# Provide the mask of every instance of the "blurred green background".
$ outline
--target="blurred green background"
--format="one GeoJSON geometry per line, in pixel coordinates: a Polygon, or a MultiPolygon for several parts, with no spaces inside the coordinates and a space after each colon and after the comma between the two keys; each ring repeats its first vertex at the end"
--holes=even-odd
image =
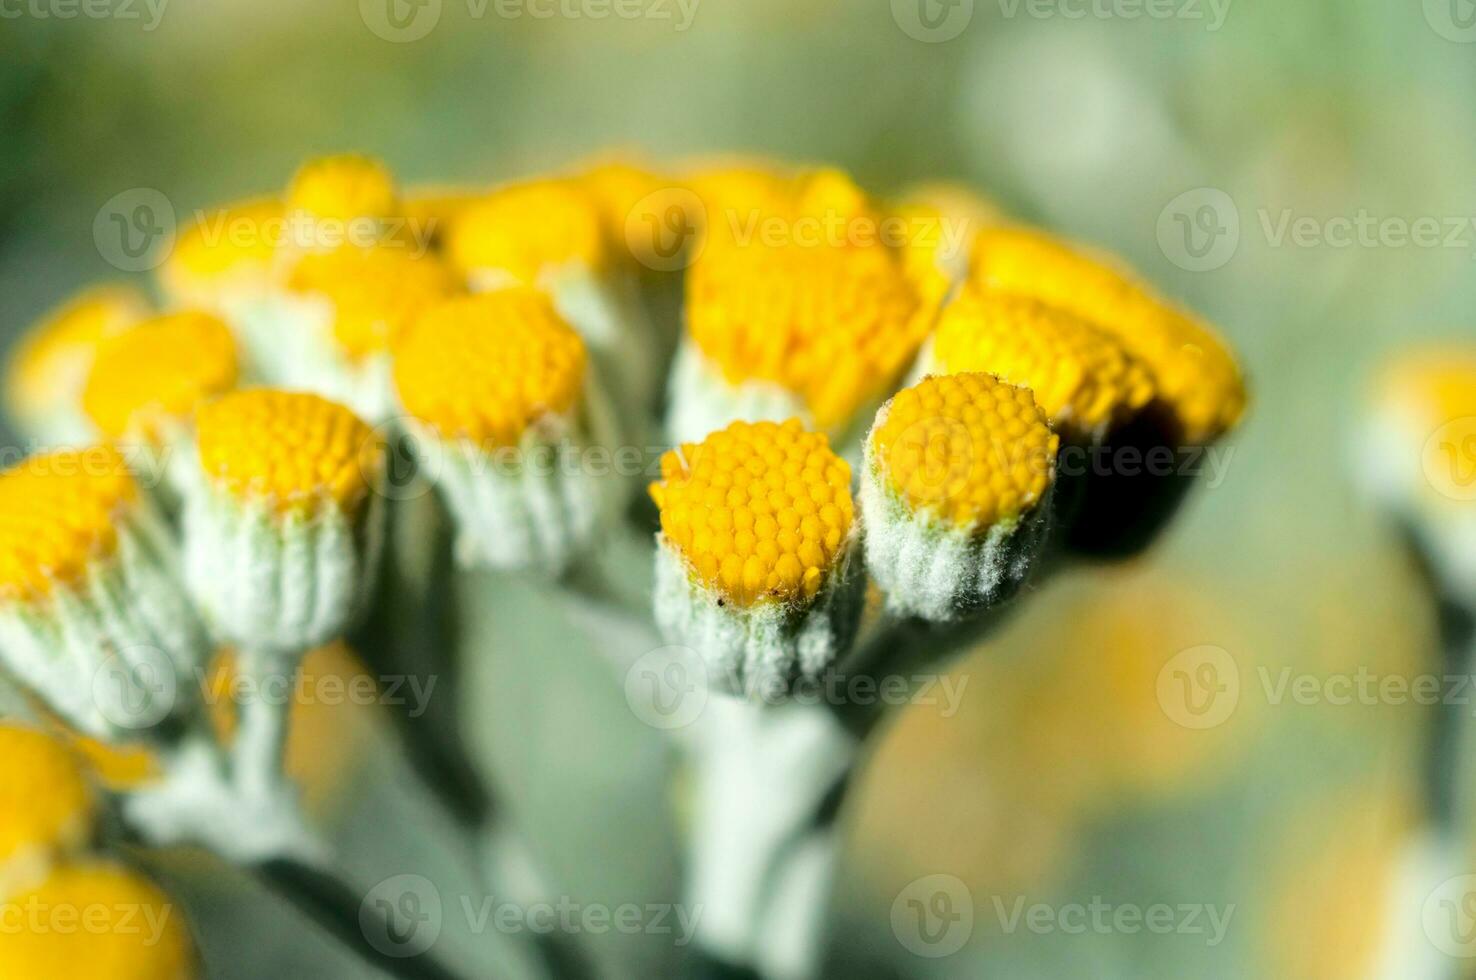
{"type": "MultiPolygon", "coordinates": [[[[119,275],[94,243],[92,223],[107,200],[137,187],[160,190],[179,212],[278,188],[306,155],[351,148],[382,156],[405,181],[489,181],[561,166],[613,146],[660,157],[734,150],[839,164],[878,193],[934,177],[965,181],[1022,217],[1121,252],[1155,283],[1214,320],[1243,358],[1255,401],[1220,485],[1200,487],[1159,548],[1127,567],[1076,571],[1040,594],[1001,636],[957,666],[971,687],[957,715],[920,705],[899,712],[876,750],[850,815],[831,960],[840,974],[885,976],[1362,977],[1430,954],[1415,896],[1400,892],[1402,859],[1422,817],[1415,788],[1426,708],[1405,704],[1296,703],[1269,690],[1283,675],[1414,674],[1433,670],[1433,609],[1391,529],[1361,504],[1349,480],[1351,444],[1367,377],[1388,352],[1420,339],[1473,337],[1476,31],[1461,28],[1462,2],[1114,0],[648,0],[641,18],[599,17],[600,0],[518,4],[464,0],[184,0],[99,3],[68,19],[66,0],[0,1],[0,323],[7,340],[80,283],[119,275]],[[1115,906],[1185,903],[1235,907],[1223,943],[1181,933],[1010,928],[998,911],[1022,898],[1060,909],[1098,896],[1115,906]],[[1225,723],[1201,731],[1176,723],[1157,683],[1178,651],[1205,645],[1227,650],[1241,673],[1240,700],[1225,723]],[[916,879],[941,873],[967,884],[977,915],[962,950],[947,957],[918,956],[895,927],[892,905],[916,879]],[[1424,247],[1387,235],[1345,243],[1331,218],[1459,228],[1424,247]],[[1321,230],[1299,241],[1279,229],[1307,217],[1321,230]]],[[[565,891],[611,903],[670,900],[678,873],[666,743],[629,712],[590,648],[537,657],[512,645],[495,658],[508,682],[476,691],[478,729],[565,891]]],[[[248,930],[225,895],[207,891],[196,914],[215,974],[244,977],[329,954],[279,924],[248,930]]],[[[671,937],[607,937],[596,944],[609,975],[651,975],[669,961],[671,937]]],[[[413,862],[382,830],[365,849],[387,873],[413,862]]],[[[356,827],[397,791],[365,787],[356,827]]]]}

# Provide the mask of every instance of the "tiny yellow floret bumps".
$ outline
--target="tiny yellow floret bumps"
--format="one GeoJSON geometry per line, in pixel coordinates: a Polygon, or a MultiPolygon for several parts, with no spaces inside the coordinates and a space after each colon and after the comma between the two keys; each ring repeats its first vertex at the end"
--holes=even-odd
{"type": "Polygon", "coordinates": [[[904,371],[924,339],[929,323],[920,313],[920,298],[893,251],[879,244],[869,247],[791,245],[775,247],[754,244],[708,249],[689,271],[686,308],[691,338],[706,359],[734,386],[747,381],[769,381],[801,397],[819,429],[832,430],[842,426],[862,406],[881,395],[904,371]]]}
{"type": "Polygon", "coordinates": [[[889,486],[914,511],[934,514],[957,529],[984,531],[999,523],[1014,520],[1039,502],[1052,482],[1059,437],[1049,429],[1046,417],[1027,389],[1004,383],[987,374],[974,373],[931,377],[894,395],[884,420],[873,433],[873,452],[889,486]]]}
{"type": "Polygon", "coordinates": [[[1207,325],[1154,295],[1143,283],[1108,257],[1089,254],[1047,234],[1024,228],[990,228],[975,238],[970,279],[985,289],[1030,296],[1066,309],[1112,333],[1153,372],[1156,391],[1173,413],[1183,438],[1195,443],[1211,441],[1238,424],[1247,400],[1239,366],[1221,338],[1207,325]]]}
{"type": "Polygon", "coordinates": [[[30,601],[49,595],[56,584],[74,585],[83,581],[92,562],[112,556],[117,544],[117,522],[138,497],[138,488],[122,457],[110,448],[96,447],[80,450],[61,450],[30,457],[0,475],[0,601],[30,601]]]}
{"type": "Polygon", "coordinates": [[[234,337],[226,324],[209,313],[190,311],[159,317],[134,326],[105,343],[98,352],[82,396],[83,409],[100,432],[107,437],[137,436],[152,442],[163,441],[168,424],[189,419],[198,403],[236,387],[240,365],[234,337]]]}
{"type": "Polygon", "coordinates": [[[573,180],[543,180],[514,185],[496,191],[460,212],[447,237],[446,252],[453,265],[469,278],[492,274],[507,277],[510,281],[530,285],[538,283],[545,274],[573,264],[596,274],[606,269],[608,254],[606,235],[599,202],[573,180]]]}
{"type": "Polygon", "coordinates": [[[196,420],[200,465],[208,481],[239,499],[267,499],[278,513],[312,512],[325,504],[351,514],[363,503],[383,466],[382,442],[372,430],[348,409],[315,395],[266,389],[236,391],[200,409],[196,420]]]}
{"type": "Polygon", "coordinates": [[[399,209],[398,194],[393,176],[383,164],[371,158],[354,153],[320,158],[307,162],[295,175],[287,189],[286,208],[289,212],[302,212],[315,218],[346,221],[361,217],[383,218],[393,216],[399,209]]]}
{"type": "Polygon", "coordinates": [[[0,976],[22,980],[65,978],[93,978],[111,980],[190,980],[197,975],[195,952],[182,909],[148,880],[124,867],[98,860],[55,867],[40,886],[6,897],[0,908],[5,914],[6,933],[0,941],[0,976]]]}
{"type": "Polygon", "coordinates": [[[449,300],[432,309],[393,346],[393,376],[401,403],[412,416],[434,428],[443,439],[464,439],[488,449],[517,445],[526,431],[543,416],[565,414],[577,405],[585,383],[586,351],[578,334],[558,315],[547,296],[531,288],[518,287],[449,300]]]}
{"type": "Polygon", "coordinates": [[[781,423],[736,422],[697,445],[686,444],[662,456],[662,480],[649,489],[660,510],[661,526],[666,539],[677,548],[695,579],[741,608],[759,603],[813,598],[825,583],[851,532],[854,517],[850,467],[831,450],[826,435],[805,430],[797,419],[781,423]]]}
{"type": "Polygon", "coordinates": [[[80,759],[61,741],[37,729],[11,722],[0,723],[0,866],[29,851],[64,852],[80,848],[91,829],[96,809],[95,795],[86,778],[80,759]]]}
{"type": "Polygon", "coordinates": [[[1027,297],[987,292],[968,285],[960,296],[944,310],[934,336],[933,357],[942,372],[986,372],[1013,384],[1027,386],[1056,428],[1079,439],[1103,435],[1141,410],[1154,394],[1148,369],[1110,333],[1067,311],[1027,297]]]}
{"type": "Polygon", "coordinates": [[[288,275],[288,288],[296,292],[323,296],[333,307],[332,334],[338,348],[352,361],[386,351],[392,340],[417,320],[427,309],[455,292],[458,284],[450,269],[434,256],[418,256],[404,248],[382,245],[365,249],[349,247],[305,255],[288,275]]]}

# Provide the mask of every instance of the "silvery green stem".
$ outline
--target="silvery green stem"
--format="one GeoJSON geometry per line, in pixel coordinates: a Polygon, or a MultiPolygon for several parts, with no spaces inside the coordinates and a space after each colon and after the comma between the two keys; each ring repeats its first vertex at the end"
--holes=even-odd
{"type": "Polygon", "coordinates": [[[163,778],[125,795],[122,808],[130,826],[152,845],[165,846],[184,842],[201,844],[228,860],[243,864],[282,857],[318,863],[327,859],[327,846],[306,826],[294,797],[285,795],[248,795],[217,744],[199,732],[192,732],[163,756],[163,778]]]}
{"type": "Polygon", "coordinates": [[[291,700],[290,690],[302,657],[246,650],[240,653],[238,667],[245,696],[239,707],[239,721],[232,746],[234,782],[242,795],[253,800],[279,799],[290,790],[283,770],[291,700]]]}
{"type": "Polygon", "coordinates": [[[811,976],[818,961],[819,922],[823,916],[823,901],[804,906],[805,896],[825,893],[831,861],[815,860],[820,852],[802,848],[800,854],[809,871],[799,878],[785,878],[794,869],[795,847],[813,826],[831,788],[853,765],[859,744],[826,706],[791,704],[767,706],[725,697],[712,697],[702,717],[695,747],[696,797],[687,901],[700,912],[698,939],[707,951],[728,962],[746,964],[765,962],[770,975],[786,980],[811,976]],[[777,887],[794,919],[773,944],[765,931],[772,920],[777,887]]]}

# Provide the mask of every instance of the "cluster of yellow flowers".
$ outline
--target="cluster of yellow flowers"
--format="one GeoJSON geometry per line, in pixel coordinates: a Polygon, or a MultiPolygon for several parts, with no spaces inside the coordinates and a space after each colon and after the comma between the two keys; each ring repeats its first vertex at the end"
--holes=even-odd
{"type": "MultiPolygon", "coordinates": [[[[383,163],[352,154],[309,161],[279,194],[222,206],[181,231],[156,279],[157,309],[130,286],[94,288],[39,322],[11,362],[6,403],[28,436],[75,447],[27,459],[0,477],[0,660],[69,725],[105,739],[119,734],[110,710],[77,693],[110,652],[157,648],[181,679],[229,646],[243,675],[298,668],[307,651],[338,640],[366,611],[385,544],[389,440],[403,437],[420,450],[419,480],[437,491],[461,564],[535,573],[560,582],[588,558],[617,515],[641,516],[623,475],[598,472],[585,451],[635,444],[664,422],[668,446],[649,492],[656,505],[654,617],[664,632],[732,674],[735,686],[818,677],[847,652],[860,630],[868,572],[893,615],[955,622],[997,602],[1023,583],[1055,517],[1056,458],[1063,444],[1108,444],[1131,423],[1152,418],[1165,444],[1210,442],[1234,426],[1246,403],[1238,365],[1215,333],[1114,263],[1042,232],[1010,225],[994,205],[953,188],[927,185],[883,201],[839,171],[727,161],[692,164],[665,175],[624,161],[488,189],[401,188],[383,163]],[[659,297],[677,287],[684,298],[684,324],[654,322],[659,297]],[[544,455],[570,451],[574,462],[543,466],[544,455]]],[[[244,825],[283,801],[259,767],[280,770],[285,708],[243,704],[232,751],[244,825]]],[[[181,695],[161,712],[197,729],[209,720],[181,695]]],[[[268,822],[243,829],[231,846],[271,847],[268,822]]]]}

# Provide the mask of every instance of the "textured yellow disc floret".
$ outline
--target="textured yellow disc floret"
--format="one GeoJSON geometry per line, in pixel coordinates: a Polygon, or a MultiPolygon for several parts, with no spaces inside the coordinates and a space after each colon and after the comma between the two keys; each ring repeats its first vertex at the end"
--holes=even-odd
{"type": "Polygon", "coordinates": [[[432,309],[393,346],[393,375],[402,405],[408,412],[447,439],[465,439],[489,449],[517,445],[525,431],[542,417],[567,413],[577,405],[585,383],[586,353],[579,335],[557,314],[547,296],[532,288],[520,287],[449,300],[432,309]]]}
{"type": "Polygon", "coordinates": [[[196,425],[201,468],[209,480],[237,498],[267,499],[279,513],[311,511],[326,504],[351,513],[362,504],[383,464],[382,444],[374,432],[347,408],[314,395],[265,389],[236,391],[200,409],[196,425]]]}
{"type": "Polygon", "coordinates": [[[200,402],[229,390],[238,382],[239,366],[235,339],[226,324],[211,314],[191,311],[150,319],[109,340],[99,351],[81,398],[84,410],[101,433],[110,438],[133,436],[157,443],[166,437],[168,425],[188,418],[200,402]]]}
{"type": "Polygon", "coordinates": [[[708,248],[690,270],[687,287],[687,318],[692,341],[732,385],[752,381],[772,382],[801,398],[821,430],[842,426],[862,406],[881,395],[909,365],[929,326],[920,309],[920,299],[893,251],[883,246],[763,246],[756,243],[740,247],[708,248]]]}
{"type": "Polygon", "coordinates": [[[15,723],[0,723],[0,866],[27,850],[64,851],[79,848],[89,833],[95,813],[95,798],[78,758],[62,742],[41,731],[15,723]]]}
{"type": "Polygon", "coordinates": [[[49,594],[55,584],[73,585],[82,581],[91,563],[112,555],[117,541],[116,524],[138,497],[138,488],[122,457],[110,448],[96,447],[83,450],[62,450],[30,457],[0,475],[0,600],[29,601],[49,594]]]}
{"type": "Polygon", "coordinates": [[[109,980],[189,980],[198,975],[195,952],[182,909],[148,880],[121,866],[97,861],[57,866],[39,886],[4,898],[0,911],[4,913],[5,934],[0,942],[0,975],[9,978],[105,978],[109,980]]]}
{"type": "Polygon", "coordinates": [[[448,267],[434,256],[418,256],[405,249],[386,245],[365,249],[349,247],[305,255],[292,270],[288,282],[290,290],[322,296],[333,306],[333,336],[340,350],[351,360],[386,351],[392,339],[416,321],[428,308],[457,291],[456,279],[448,267]]]}
{"type": "Polygon", "coordinates": [[[98,348],[107,338],[120,332],[148,315],[148,305],[144,295],[131,287],[119,284],[90,288],[39,321],[22,341],[10,362],[6,379],[6,399],[13,413],[21,417],[40,415],[65,408],[80,392],[98,348]]]}
{"type": "Polygon", "coordinates": [[[346,221],[361,217],[386,218],[399,211],[398,194],[393,176],[381,162],[362,155],[346,154],[315,159],[304,164],[291,181],[286,194],[286,209],[290,212],[301,212],[316,218],[346,221]]]}
{"type": "Polygon", "coordinates": [[[1244,383],[1233,355],[1211,328],[1154,295],[1147,287],[1109,258],[1086,253],[1044,233],[1022,228],[1001,228],[984,230],[974,242],[971,277],[984,288],[1034,297],[1071,311],[1113,333],[1152,370],[1157,392],[1173,410],[1186,439],[1196,442],[1209,441],[1236,425],[1246,406],[1244,383]]]}
{"type": "Polygon", "coordinates": [[[1028,389],[1010,385],[984,373],[930,377],[892,397],[883,421],[872,434],[872,456],[890,488],[914,511],[933,514],[955,527],[982,532],[1003,521],[1011,521],[1038,504],[1052,482],[1059,437],[1050,431],[1044,414],[1028,389]]]}
{"type": "Polygon", "coordinates": [[[236,287],[247,287],[264,283],[271,275],[273,258],[284,233],[282,204],[275,199],[255,199],[208,210],[176,238],[167,261],[160,267],[159,277],[167,295],[185,303],[201,302],[236,287]]]}
{"type": "Polygon", "coordinates": [[[696,580],[742,608],[762,602],[809,599],[823,587],[850,533],[854,517],[850,467],[831,450],[824,434],[806,431],[797,419],[780,424],[735,422],[696,445],[685,444],[661,457],[662,478],[650,491],[659,508],[663,534],[682,556],[696,580]]]}
{"type": "Polygon", "coordinates": [[[548,273],[573,264],[599,273],[606,266],[607,244],[600,209],[596,201],[574,181],[548,180],[513,185],[496,191],[464,210],[453,224],[445,248],[453,265],[467,276],[502,274],[514,282],[533,285],[548,273]]]}
{"type": "Polygon", "coordinates": [[[934,355],[941,372],[986,372],[1010,383],[1028,387],[1055,427],[1079,437],[1100,433],[1134,415],[1153,396],[1150,372],[1113,335],[1069,312],[1023,296],[986,292],[970,285],[943,312],[934,337],[934,355]]]}

